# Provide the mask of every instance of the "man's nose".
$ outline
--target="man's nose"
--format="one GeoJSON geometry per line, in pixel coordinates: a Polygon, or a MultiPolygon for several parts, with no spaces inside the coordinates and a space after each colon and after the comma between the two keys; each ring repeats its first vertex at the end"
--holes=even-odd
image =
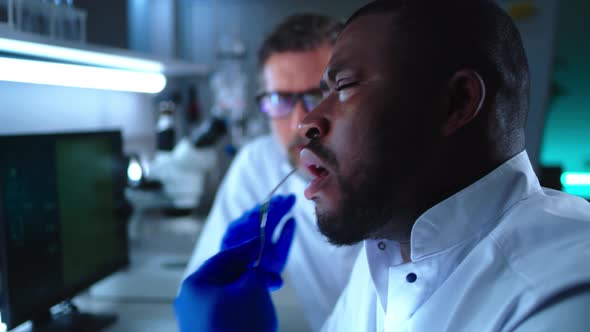
{"type": "Polygon", "coordinates": [[[329,121],[323,114],[320,109],[321,105],[318,105],[313,111],[306,114],[299,124],[298,129],[298,134],[302,137],[310,140],[315,139],[320,139],[328,135],[330,129],[330,125],[329,121]]]}
{"type": "Polygon", "coordinates": [[[298,127],[301,122],[304,118],[308,112],[302,100],[298,100],[294,106],[293,112],[291,118],[291,122],[290,127],[291,125],[291,130],[298,130],[298,127]]]}

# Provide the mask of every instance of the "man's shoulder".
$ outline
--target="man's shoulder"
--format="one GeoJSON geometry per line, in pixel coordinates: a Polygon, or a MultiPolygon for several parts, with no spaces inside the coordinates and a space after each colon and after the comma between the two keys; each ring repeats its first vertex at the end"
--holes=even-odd
{"type": "Polygon", "coordinates": [[[559,191],[544,189],[531,197],[519,203],[505,215],[500,227],[494,230],[491,234],[513,272],[534,288],[538,285],[561,287],[571,284],[590,281],[590,270],[586,265],[590,258],[590,204],[582,199],[559,191]]]}
{"type": "MultiPolygon", "coordinates": [[[[523,287],[520,292],[513,289],[512,297],[518,297],[521,315],[515,316],[515,322],[527,320],[529,316],[542,311],[546,304],[557,299],[566,301],[566,295],[590,283],[590,270],[587,265],[590,260],[590,204],[583,199],[555,190],[544,189],[532,197],[522,202],[522,206],[515,208],[508,221],[511,225],[495,235],[507,264],[507,272],[520,281],[523,287]]],[[[552,320],[558,318],[553,311],[545,316],[552,320]]],[[[570,309],[579,305],[573,302],[571,306],[566,306],[570,309]]],[[[573,311],[564,317],[572,319],[573,311]]]]}
{"type": "MultiPolygon", "coordinates": [[[[456,302],[463,306],[459,309],[451,306],[457,312],[470,312],[472,318],[471,322],[494,321],[494,315],[503,326],[502,330],[512,330],[532,313],[539,311],[546,302],[582,285],[590,283],[590,270],[587,266],[590,256],[590,205],[583,200],[563,193],[547,190],[540,190],[518,202],[498,216],[499,220],[496,227],[481,240],[477,240],[477,244],[467,257],[460,262],[461,267],[457,271],[439,294],[435,303],[443,302],[450,303],[456,302]],[[478,307],[477,313],[473,313],[472,309],[474,302],[478,307]]],[[[444,310],[434,304],[428,307],[432,312],[444,310]]]]}
{"type": "Polygon", "coordinates": [[[504,219],[494,233],[500,239],[511,241],[515,240],[514,235],[521,232],[528,235],[517,238],[525,247],[536,246],[547,246],[541,240],[552,240],[556,242],[565,238],[575,237],[590,242],[590,237],[586,236],[590,229],[590,203],[579,197],[559,191],[543,188],[544,189],[517,203],[500,218],[504,219]]]}
{"type": "Polygon", "coordinates": [[[273,153],[280,152],[278,144],[273,136],[269,135],[264,135],[255,138],[250,141],[246,144],[240,149],[240,153],[249,153],[258,152],[261,150],[270,150],[269,152],[273,153]]]}
{"type": "Polygon", "coordinates": [[[280,165],[287,162],[287,161],[278,144],[272,136],[261,136],[249,142],[240,149],[230,168],[230,173],[235,172],[242,173],[245,171],[248,173],[255,172],[257,174],[270,171],[280,165]]]}

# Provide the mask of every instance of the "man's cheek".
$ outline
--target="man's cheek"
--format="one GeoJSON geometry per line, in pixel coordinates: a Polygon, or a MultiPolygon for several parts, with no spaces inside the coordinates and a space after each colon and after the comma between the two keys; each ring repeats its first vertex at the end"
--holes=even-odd
{"type": "Polygon", "coordinates": [[[279,120],[273,120],[271,124],[271,129],[274,137],[280,142],[283,149],[287,152],[287,149],[291,138],[289,134],[288,126],[283,123],[279,120]]]}

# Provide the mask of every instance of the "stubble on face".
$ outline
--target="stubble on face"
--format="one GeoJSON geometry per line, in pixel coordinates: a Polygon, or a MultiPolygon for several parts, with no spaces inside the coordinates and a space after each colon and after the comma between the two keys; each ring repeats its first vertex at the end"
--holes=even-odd
{"type": "MultiPolygon", "coordinates": [[[[366,239],[377,238],[399,239],[408,236],[407,226],[394,219],[396,212],[394,208],[396,199],[392,194],[392,190],[396,183],[396,174],[392,174],[390,165],[395,162],[386,139],[378,134],[380,127],[376,124],[372,127],[375,131],[372,136],[370,144],[366,144],[366,149],[361,157],[344,174],[339,168],[335,168],[333,175],[340,194],[338,200],[334,205],[335,209],[328,210],[316,209],[316,213],[319,230],[327,237],[330,243],[340,246],[345,245],[353,245],[366,239]]],[[[320,157],[331,154],[329,150],[324,147],[316,149],[312,145],[310,149],[320,157]],[[319,152],[323,149],[327,151],[325,153],[319,152]]],[[[323,157],[323,161],[329,159],[323,157]]]]}

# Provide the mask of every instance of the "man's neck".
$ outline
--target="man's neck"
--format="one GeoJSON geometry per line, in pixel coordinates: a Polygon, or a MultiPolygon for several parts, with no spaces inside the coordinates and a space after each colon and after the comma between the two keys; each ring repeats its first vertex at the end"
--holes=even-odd
{"type": "MultiPolygon", "coordinates": [[[[429,195],[421,197],[422,205],[417,207],[410,213],[406,215],[396,215],[398,221],[389,223],[381,230],[381,237],[391,239],[399,242],[403,262],[407,263],[411,261],[411,229],[413,229],[413,225],[423,213],[456,193],[461,191],[468,187],[499,166],[512,156],[506,156],[482,156],[479,158],[469,158],[461,160],[458,157],[453,164],[448,165],[443,173],[447,175],[437,177],[441,182],[437,184],[434,178],[432,182],[438,190],[430,190],[429,195]],[[405,224],[409,226],[407,232],[399,232],[399,229],[392,229],[392,227],[401,224],[405,224]],[[400,222],[405,219],[407,222],[400,222]]],[[[513,152],[514,155],[518,152],[513,152]]]]}
{"type": "Polygon", "coordinates": [[[408,242],[401,242],[400,245],[400,250],[403,262],[404,263],[409,263],[411,260],[411,248],[410,241],[406,241],[408,242]]]}

